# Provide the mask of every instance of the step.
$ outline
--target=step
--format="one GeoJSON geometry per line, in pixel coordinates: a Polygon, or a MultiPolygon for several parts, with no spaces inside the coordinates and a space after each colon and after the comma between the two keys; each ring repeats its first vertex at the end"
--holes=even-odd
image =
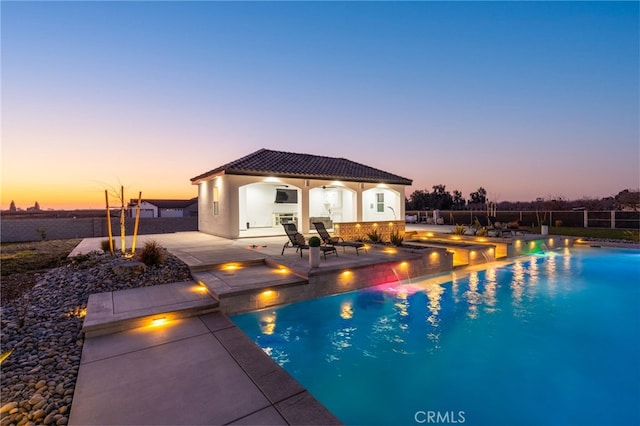
{"type": "Polygon", "coordinates": [[[167,321],[219,311],[219,303],[208,291],[205,287],[193,281],[187,281],[139,288],[92,294],[89,298],[83,326],[84,337],[93,337],[141,327],[153,326],[167,321]]]}

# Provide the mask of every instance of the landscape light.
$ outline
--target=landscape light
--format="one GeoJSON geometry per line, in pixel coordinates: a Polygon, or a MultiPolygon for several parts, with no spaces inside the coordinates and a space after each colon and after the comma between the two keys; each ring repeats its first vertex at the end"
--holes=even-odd
{"type": "Polygon", "coordinates": [[[161,317],[152,320],[152,326],[159,326],[165,324],[167,321],[166,317],[161,317]]]}

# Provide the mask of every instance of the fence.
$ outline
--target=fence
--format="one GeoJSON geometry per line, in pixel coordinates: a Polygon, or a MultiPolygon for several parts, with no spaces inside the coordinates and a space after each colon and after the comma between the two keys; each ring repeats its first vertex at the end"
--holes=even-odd
{"type": "MultiPolygon", "coordinates": [[[[524,226],[539,226],[540,221],[547,220],[553,226],[585,227],[620,229],[640,229],[640,211],[602,211],[572,210],[570,211],[496,211],[496,221],[504,223],[519,221],[524,226]]],[[[440,211],[406,211],[407,219],[420,223],[438,223],[450,225],[461,224],[473,224],[476,217],[482,222],[486,222],[487,212],[476,210],[440,211]]]]}
{"type": "MultiPolygon", "coordinates": [[[[93,237],[107,237],[107,218],[51,218],[47,219],[41,218],[16,218],[14,219],[3,219],[0,224],[0,232],[1,242],[22,242],[35,241],[43,239],[51,240],[58,239],[86,238],[93,237]]],[[[140,218],[138,231],[138,235],[194,231],[198,231],[198,217],[183,217],[181,218],[140,218]]],[[[133,235],[135,218],[126,218],[125,223],[125,229],[126,235],[133,235]]],[[[119,218],[111,218],[113,236],[120,236],[120,225],[119,218]]]]}

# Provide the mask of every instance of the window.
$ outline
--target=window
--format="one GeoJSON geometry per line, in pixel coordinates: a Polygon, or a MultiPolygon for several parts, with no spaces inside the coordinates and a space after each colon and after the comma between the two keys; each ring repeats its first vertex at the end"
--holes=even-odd
{"type": "Polygon", "coordinates": [[[220,215],[219,214],[219,191],[218,187],[214,187],[213,190],[213,212],[214,216],[220,215]]]}
{"type": "Polygon", "coordinates": [[[376,194],[377,208],[377,212],[380,213],[384,213],[384,193],[378,193],[376,194]]]}

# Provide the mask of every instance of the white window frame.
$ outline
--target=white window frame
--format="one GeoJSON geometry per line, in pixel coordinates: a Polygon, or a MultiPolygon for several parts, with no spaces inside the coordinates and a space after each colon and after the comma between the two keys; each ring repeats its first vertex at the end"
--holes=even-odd
{"type": "Polygon", "coordinates": [[[213,214],[214,216],[218,216],[220,214],[219,209],[219,188],[214,186],[213,189],[212,200],[213,198],[212,206],[213,204],[213,214]]]}
{"type": "Polygon", "coordinates": [[[376,212],[379,213],[384,213],[385,204],[384,203],[384,193],[380,192],[381,193],[376,193],[376,212]]]}

